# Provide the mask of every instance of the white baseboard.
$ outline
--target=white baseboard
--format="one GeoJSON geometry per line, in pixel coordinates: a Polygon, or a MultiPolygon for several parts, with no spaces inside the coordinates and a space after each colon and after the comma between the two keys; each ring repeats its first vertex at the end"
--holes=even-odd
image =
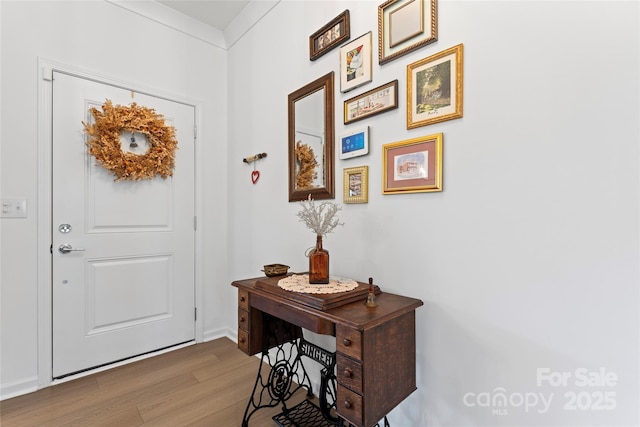
{"type": "Polygon", "coordinates": [[[222,328],[213,330],[204,331],[203,336],[203,341],[206,342],[214,340],[219,338],[226,337],[233,341],[237,343],[237,331],[227,328],[222,328]]]}
{"type": "Polygon", "coordinates": [[[0,388],[0,400],[3,400],[33,392],[38,390],[38,376],[34,376],[11,383],[7,384],[3,384],[0,388]]]}

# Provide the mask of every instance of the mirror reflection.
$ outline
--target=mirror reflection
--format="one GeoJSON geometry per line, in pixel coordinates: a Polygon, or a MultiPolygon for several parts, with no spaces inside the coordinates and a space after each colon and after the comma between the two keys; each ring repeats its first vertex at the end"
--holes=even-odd
{"type": "Polygon", "coordinates": [[[295,104],[295,155],[296,159],[295,170],[296,177],[295,182],[295,190],[301,190],[313,188],[324,187],[325,178],[324,157],[324,142],[325,138],[324,127],[324,88],[299,100],[295,104]]]}

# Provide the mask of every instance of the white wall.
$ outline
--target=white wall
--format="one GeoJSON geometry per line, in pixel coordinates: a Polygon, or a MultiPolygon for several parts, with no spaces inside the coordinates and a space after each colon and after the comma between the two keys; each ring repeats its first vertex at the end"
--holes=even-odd
{"type": "MultiPolygon", "coordinates": [[[[327,237],[324,245],[331,253],[331,274],[366,280],[370,275],[383,290],[421,298],[425,304],[417,313],[418,390],[390,415],[393,426],[548,425],[638,425],[639,297],[639,35],[638,2],[567,2],[439,1],[439,41],[381,67],[374,58],[373,82],[345,95],[336,88],[336,135],[351,127],[342,125],[342,101],[397,78],[400,86],[399,108],[359,123],[371,126],[371,151],[368,156],[336,162],[336,195],[342,201],[342,168],[369,165],[369,204],[345,205],[341,216],[346,225],[327,237]],[[464,118],[406,131],[406,65],[459,43],[464,43],[464,118]],[[386,196],[381,194],[382,144],[440,132],[444,132],[444,192],[386,196]],[[583,367],[589,374],[602,368],[618,378],[604,386],[585,387],[580,381],[583,367]],[[552,387],[544,380],[538,385],[537,374],[545,369],[570,373],[565,386],[552,387]],[[505,407],[483,402],[502,393],[510,399],[505,407]],[[580,397],[581,410],[570,410],[572,397],[580,397]],[[590,408],[599,398],[604,409],[590,408]],[[534,405],[525,409],[521,396],[534,405]]],[[[287,95],[325,73],[338,70],[338,49],[311,63],[308,59],[308,36],[347,8],[351,11],[352,39],[370,30],[377,48],[377,1],[282,1],[229,51],[229,280],[258,276],[262,264],[282,262],[301,272],[307,268],[304,250],[313,244],[315,238],[297,219],[298,204],[287,202],[287,95]],[[269,157],[256,163],[261,180],[254,186],[249,178],[254,166],[241,163],[242,157],[265,151],[269,157]]],[[[226,318],[233,320],[235,289],[225,289],[226,318]]]]}
{"type": "Polygon", "coordinates": [[[224,334],[229,320],[222,316],[218,294],[226,275],[226,211],[224,207],[226,196],[226,94],[227,67],[225,51],[103,1],[69,1],[24,2],[1,1],[1,130],[2,148],[1,197],[26,197],[28,204],[28,219],[1,219],[1,326],[0,375],[3,397],[38,384],[38,333],[37,254],[38,212],[45,207],[38,206],[38,59],[42,58],[110,78],[196,102],[199,110],[199,152],[207,161],[202,162],[203,168],[197,172],[207,189],[199,188],[200,234],[202,269],[198,273],[203,284],[204,305],[199,312],[204,316],[203,332],[205,337],[224,334]]]}

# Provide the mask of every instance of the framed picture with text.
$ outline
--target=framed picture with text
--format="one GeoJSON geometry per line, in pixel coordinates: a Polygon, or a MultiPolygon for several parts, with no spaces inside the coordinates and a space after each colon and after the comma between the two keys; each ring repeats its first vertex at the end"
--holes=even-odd
{"type": "Polygon", "coordinates": [[[369,32],[344,45],[340,49],[340,89],[342,93],[347,92],[355,88],[372,81],[372,53],[371,40],[372,34],[369,32]]]}
{"type": "Polygon", "coordinates": [[[442,151],[443,133],[436,134],[383,145],[383,194],[394,194],[424,192],[437,192],[442,191],[442,151]]]}
{"type": "Polygon", "coordinates": [[[398,108],[398,80],[394,80],[369,91],[344,101],[344,124],[348,124],[393,109],[398,108]]]}

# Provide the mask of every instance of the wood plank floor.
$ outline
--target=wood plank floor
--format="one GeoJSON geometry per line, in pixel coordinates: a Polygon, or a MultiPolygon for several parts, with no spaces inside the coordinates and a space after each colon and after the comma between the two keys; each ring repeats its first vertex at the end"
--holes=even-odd
{"type": "MultiPolygon", "coordinates": [[[[234,342],[225,337],[210,342],[198,344],[43,389],[39,391],[0,402],[0,423],[1,427],[56,426],[165,426],[169,427],[188,426],[241,426],[242,417],[253,387],[260,363],[258,357],[250,357],[238,350],[234,342]]],[[[270,418],[282,410],[278,407],[261,409],[250,418],[250,427],[272,427],[277,424],[270,418]]],[[[298,393],[292,401],[292,405],[304,399],[304,393],[298,393]]]]}

